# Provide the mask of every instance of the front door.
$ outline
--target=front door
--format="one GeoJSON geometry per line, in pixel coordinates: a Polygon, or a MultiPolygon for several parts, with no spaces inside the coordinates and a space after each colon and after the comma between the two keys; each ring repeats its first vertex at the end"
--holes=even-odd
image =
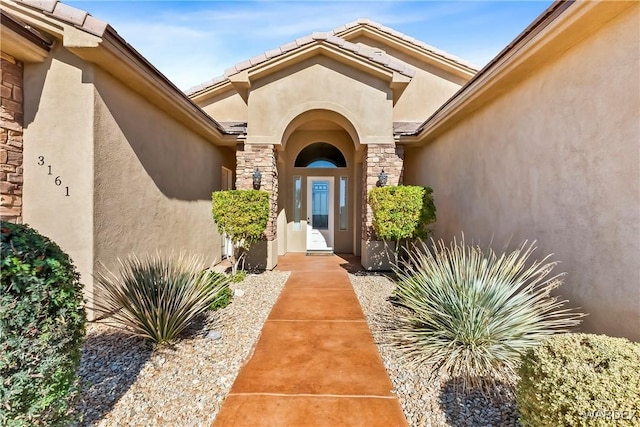
{"type": "Polygon", "coordinates": [[[332,251],[334,236],[333,199],[333,177],[307,177],[307,251],[332,251]]]}

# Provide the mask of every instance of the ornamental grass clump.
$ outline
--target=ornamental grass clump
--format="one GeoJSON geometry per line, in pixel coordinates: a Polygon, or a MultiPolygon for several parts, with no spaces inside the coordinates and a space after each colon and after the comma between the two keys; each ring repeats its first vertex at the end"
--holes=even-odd
{"type": "Polygon", "coordinates": [[[460,381],[463,389],[478,388],[485,391],[496,382],[511,378],[515,373],[521,353],[537,345],[548,336],[568,330],[579,323],[581,314],[562,308],[566,302],[550,295],[551,291],[562,285],[561,275],[552,275],[551,271],[557,262],[548,261],[549,255],[538,261],[528,261],[535,247],[526,243],[511,253],[498,255],[491,249],[484,251],[479,247],[466,245],[463,238],[461,242],[454,240],[448,248],[442,240],[429,248],[423,243],[415,245],[408,260],[395,268],[399,280],[392,299],[404,309],[396,319],[396,329],[391,331],[392,339],[405,353],[410,360],[430,366],[433,375],[442,373],[460,381]]]}
{"type": "Polygon", "coordinates": [[[104,269],[96,275],[96,294],[95,309],[99,319],[116,327],[122,328],[155,344],[171,343],[200,315],[206,312],[219,298],[223,298],[230,281],[226,275],[204,268],[204,262],[198,257],[181,255],[176,259],[155,254],[142,259],[134,255],[120,262],[120,271],[116,274],[104,269]]]}
{"type": "Polygon", "coordinates": [[[525,352],[518,373],[521,379],[517,387],[516,395],[521,424],[525,427],[542,426],[640,426],[640,345],[626,339],[590,334],[564,334],[548,338],[542,345],[525,352]]]}

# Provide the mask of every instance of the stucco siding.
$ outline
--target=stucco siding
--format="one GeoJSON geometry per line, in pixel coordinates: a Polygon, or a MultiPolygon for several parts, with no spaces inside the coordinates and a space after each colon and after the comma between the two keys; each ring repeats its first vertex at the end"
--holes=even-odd
{"type": "Polygon", "coordinates": [[[533,75],[524,76],[520,84],[422,147],[408,148],[406,153],[405,183],[433,186],[438,214],[436,236],[448,240],[464,231],[467,240],[488,244],[493,238],[493,246],[498,250],[509,240],[513,247],[525,239],[538,239],[538,256],[555,253],[554,258],[562,262],[556,269],[567,273],[561,294],[590,315],[582,323],[585,331],[640,339],[640,78],[639,55],[640,49],[640,20],[637,4],[533,75]]]}
{"type": "Polygon", "coordinates": [[[97,72],[95,82],[95,198],[95,260],[112,267],[118,259],[133,253],[139,255],[156,252],[167,253],[184,251],[201,255],[210,263],[221,259],[221,240],[212,219],[211,208],[211,191],[221,189],[221,166],[234,170],[233,150],[214,146],[171,118],[103,72],[97,72]]]}
{"type": "Polygon", "coordinates": [[[468,80],[452,74],[400,51],[380,41],[374,40],[368,37],[359,37],[352,40],[352,42],[374,48],[379,48],[399,62],[416,71],[415,75],[394,106],[393,111],[393,121],[409,121],[422,122],[434,112],[462,86],[468,80]]]}
{"type": "Polygon", "coordinates": [[[327,109],[341,114],[355,126],[361,143],[376,142],[392,142],[392,94],[388,83],[324,56],[320,55],[296,64],[284,70],[258,80],[252,86],[249,101],[248,140],[280,144],[286,126],[299,114],[314,109],[327,109]]]}
{"type": "Polygon", "coordinates": [[[42,63],[24,65],[24,174],[23,221],[54,241],[71,257],[81,276],[81,280],[90,296],[92,289],[93,253],[93,87],[88,81],[92,79],[93,67],[80,60],[62,47],[52,49],[49,59],[42,63]],[[60,185],[55,185],[58,177],[60,185]]]}
{"type": "Polygon", "coordinates": [[[198,105],[208,114],[219,122],[247,122],[248,116],[248,108],[246,103],[238,93],[232,87],[231,89],[204,100],[199,100],[198,105]]]}

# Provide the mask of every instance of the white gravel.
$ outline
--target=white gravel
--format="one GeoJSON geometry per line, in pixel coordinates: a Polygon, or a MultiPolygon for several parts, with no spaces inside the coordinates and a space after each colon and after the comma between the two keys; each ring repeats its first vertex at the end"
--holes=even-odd
{"type": "Polygon", "coordinates": [[[452,383],[441,377],[428,381],[429,373],[425,367],[408,364],[398,349],[389,344],[385,332],[394,326],[388,320],[398,308],[394,307],[388,300],[395,287],[394,282],[385,275],[369,273],[350,274],[350,278],[384,363],[409,424],[415,427],[438,426],[519,426],[515,402],[511,396],[503,390],[495,390],[497,397],[487,398],[476,392],[464,395],[455,393],[452,383]]]}
{"type": "Polygon", "coordinates": [[[83,415],[82,426],[207,426],[211,424],[241,367],[249,357],[266,318],[281,291],[289,273],[271,271],[258,274],[249,274],[243,282],[231,285],[232,289],[240,291],[229,306],[204,319],[201,328],[195,328],[189,337],[179,340],[173,348],[161,348],[154,350],[141,339],[130,337],[120,330],[97,324],[90,324],[84,345],[79,373],[83,388],[76,410],[83,415]],[[214,333],[209,335],[211,331],[220,332],[221,339],[214,333]]]}

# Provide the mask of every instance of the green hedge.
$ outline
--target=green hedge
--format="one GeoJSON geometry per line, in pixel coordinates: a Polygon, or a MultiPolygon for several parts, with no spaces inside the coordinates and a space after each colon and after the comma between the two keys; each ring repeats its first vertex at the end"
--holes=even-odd
{"type": "Polygon", "coordinates": [[[219,232],[225,234],[231,239],[234,248],[231,256],[232,264],[232,274],[237,275],[239,264],[243,260],[251,246],[263,238],[269,218],[270,208],[269,193],[261,190],[226,190],[214,192],[212,196],[212,213],[219,232]]]}
{"type": "Polygon", "coordinates": [[[63,425],[71,419],[71,410],[78,387],[76,371],[79,361],[86,320],[79,277],[69,257],[53,242],[27,226],[1,222],[1,243],[0,266],[2,270],[0,300],[0,425],[7,426],[42,425],[46,426],[63,425]]]}
{"type": "Polygon", "coordinates": [[[625,339],[600,335],[578,334],[564,334],[549,338],[540,346],[524,353],[519,373],[521,379],[517,388],[517,400],[522,426],[587,426],[640,425],[640,344],[631,342],[625,339]]]}
{"type": "Polygon", "coordinates": [[[235,244],[242,242],[247,247],[261,239],[266,228],[269,216],[269,193],[261,190],[227,190],[214,192],[212,198],[213,207],[212,211],[214,220],[220,232],[226,234],[235,244]]]}
{"type": "Polygon", "coordinates": [[[405,239],[426,238],[429,233],[429,225],[436,221],[436,210],[433,198],[433,191],[430,187],[412,186],[390,186],[386,187],[378,187],[371,190],[369,194],[369,200],[373,213],[373,227],[378,238],[387,241],[400,241],[405,239]]]}

